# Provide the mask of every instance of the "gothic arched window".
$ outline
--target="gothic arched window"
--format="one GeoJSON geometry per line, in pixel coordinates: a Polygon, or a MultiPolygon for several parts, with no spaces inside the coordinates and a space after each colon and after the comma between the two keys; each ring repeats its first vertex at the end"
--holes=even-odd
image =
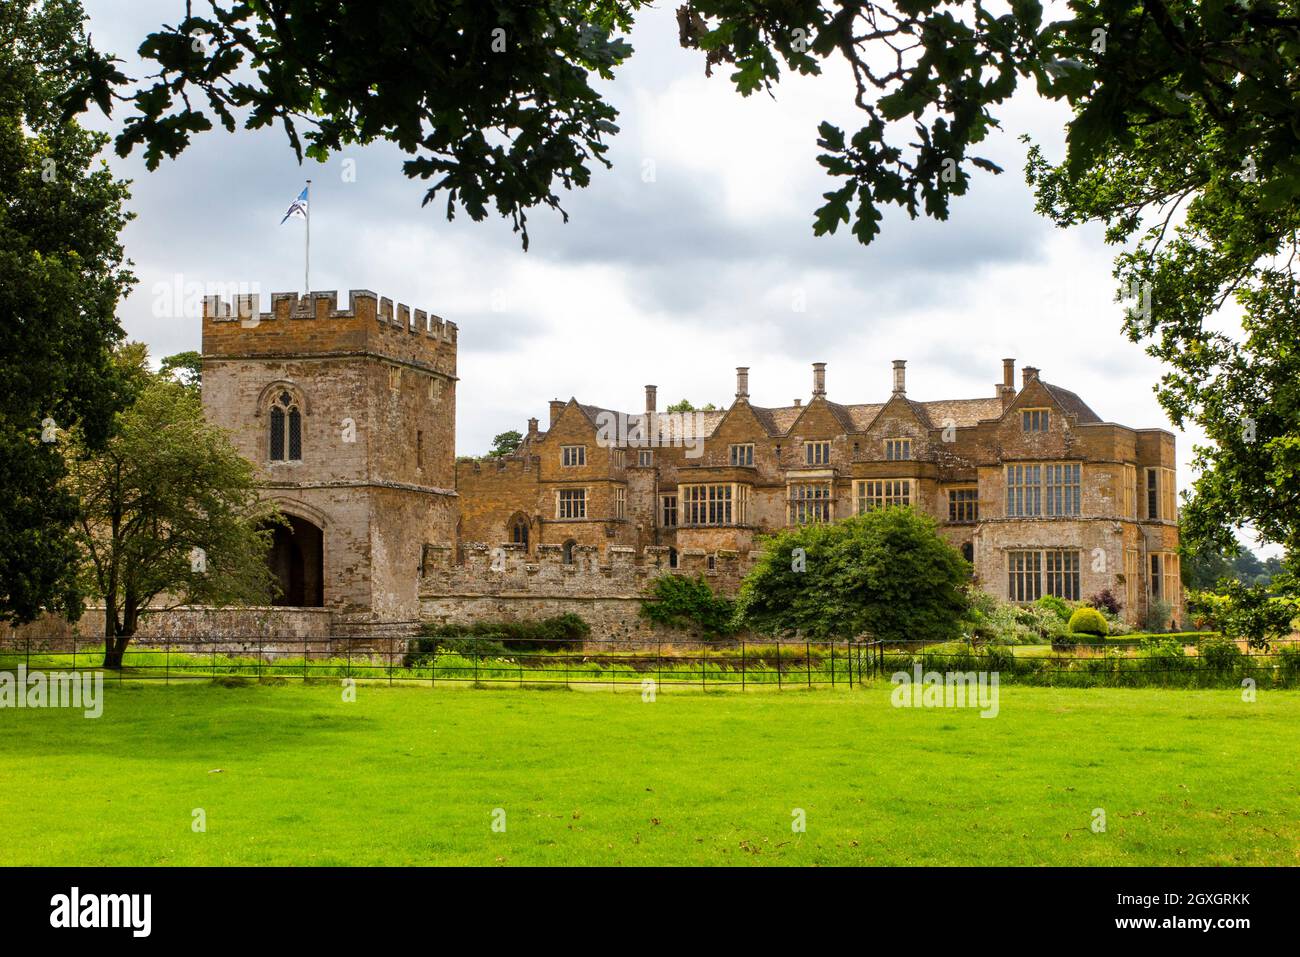
{"type": "Polygon", "coordinates": [[[512,543],[522,545],[527,552],[529,542],[529,525],[528,520],[524,515],[519,514],[512,519],[510,531],[512,543]]]}
{"type": "Polygon", "coordinates": [[[269,458],[273,461],[302,461],[302,414],[299,405],[288,391],[281,391],[273,400],[269,416],[269,458]]]}

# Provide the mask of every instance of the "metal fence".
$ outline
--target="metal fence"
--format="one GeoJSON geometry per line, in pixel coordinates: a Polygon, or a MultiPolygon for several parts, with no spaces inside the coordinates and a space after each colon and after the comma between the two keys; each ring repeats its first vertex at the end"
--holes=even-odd
{"type": "MultiPolygon", "coordinates": [[[[484,685],[636,687],[693,687],[704,689],[850,687],[881,674],[883,644],[875,641],[772,640],[760,642],[648,641],[583,641],[575,648],[558,639],[525,639],[505,645],[492,637],[422,638],[331,638],[177,636],[133,639],[126,650],[121,668],[108,672],[110,680],[160,680],[166,683],[206,680],[339,680],[415,684],[468,683],[484,685]]],[[[0,670],[96,670],[102,667],[104,651],[102,641],[43,638],[0,638],[0,670]]]]}
{"type": "MultiPolygon", "coordinates": [[[[271,680],[340,680],[413,684],[468,683],[480,685],[649,687],[715,689],[847,687],[900,672],[997,672],[1003,682],[1055,685],[1228,687],[1249,679],[1261,686],[1300,687],[1300,643],[1292,640],[1264,649],[1237,649],[1234,653],[1202,654],[1194,641],[1177,647],[1128,646],[1118,643],[1050,649],[1043,646],[961,645],[957,643],[805,640],[659,641],[585,640],[575,647],[561,640],[529,639],[503,643],[499,638],[467,636],[443,639],[192,635],[133,639],[124,655],[123,668],[108,672],[109,680],[160,680],[164,682],[271,680]]],[[[100,669],[103,661],[103,642],[80,639],[0,636],[0,670],[57,671],[100,669]]]]}

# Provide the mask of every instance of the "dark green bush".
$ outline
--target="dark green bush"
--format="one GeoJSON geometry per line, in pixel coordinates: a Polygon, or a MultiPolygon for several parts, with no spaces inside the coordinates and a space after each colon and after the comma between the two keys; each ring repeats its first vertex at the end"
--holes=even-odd
{"type": "Polygon", "coordinates": [[[567,613],[546,619],[529,621],[494,621],[476,622],[470,625],[448,623],[442,624],[431,623],[423,626],[421,636],[413,642],[412,653],[407,656],[407,667],[424,664],[434,652],[460,654],[467,656],[498,657],[521,651],[554,651],[580,648],[583,642],[590,634],[590,627],[578,614],[567,613]]]}
{"type": "Polygon", "coordinates": [[[742,583],[737,599],[737,617],[756,632],[775,635],[796,633],[810,639],[841,639],[865,634],[887,641],[948,641],[960,637],[969,603],[965,590],[973,569],[939,533],[933,519],[909,507],[889,507],[833,522],[814,523],[778,531],[761,539],[761,552],[742,583]]]}
{"type": "Polygon", "coordinates": [[[1234,670],[1237,666],[1242,656],[1236,642],[1221,638],[1217,638],[1201,643],[1199,653],[1206,667],[1217,672],[1226,672],[1234,670]]]}
{"type": "Polygon", "coordinates": [[[698,629],[707,637],[722,637],[734,633],[734,602],[714,593],[703,576],[664,575],[655,580],[642,600],[640,614],[653,622],[677,629],[698,629]]]}
{"type": "Polygon", "coordinates": [[[1069,620],[1069,632],[1076,634],[1081,634],[1104,637],[1109,633],[1108,625],[1103,615],[1096,609],[1089,607],[1082,607],[1075,610],[1069,620]]]}

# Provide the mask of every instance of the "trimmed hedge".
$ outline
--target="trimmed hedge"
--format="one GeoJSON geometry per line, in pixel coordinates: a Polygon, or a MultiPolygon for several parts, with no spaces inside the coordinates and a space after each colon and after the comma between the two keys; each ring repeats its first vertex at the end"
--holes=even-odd
{"type": "Polygon", "coordinates": [[[1069,620],[1068,627],[1070,632],[1076,634],[1084,634],[1105,638],[1109,633],[1109,627],[1103,615],[1096,609],[1089,607],[1082,607],[1075,610],[1069,620]]]}

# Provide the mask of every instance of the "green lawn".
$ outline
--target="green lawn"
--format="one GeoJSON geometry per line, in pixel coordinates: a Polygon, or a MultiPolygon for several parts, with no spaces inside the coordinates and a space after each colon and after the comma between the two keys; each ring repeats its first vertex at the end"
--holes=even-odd
{"type": "Polygon", "coordinates": [[[128,685],[108,687],[104,715],[96,721],[62,710],[0,710],[0,864],[1111,864],[1300,864],[1300,692],[1262,690],[1253,704],[1232,690],[1068,689],[1003,685],[998,718],[982,720],[976,710],[892,708],[887,683],[850,691],[664,692],[649,704],[636,692],[360,686],[352,704],[332,685],[128,685]],[[806,811],[806,833],[791,833],[792,810],[806,811]],[[1106,812],[1106,833],[1090,830],[1094,807],[1106,812]],[[206,812],[206,833],[190,828],[195,808],[206,812]],[[491,830],[495,808],[506,811],[505,833],[491,830]]]}

